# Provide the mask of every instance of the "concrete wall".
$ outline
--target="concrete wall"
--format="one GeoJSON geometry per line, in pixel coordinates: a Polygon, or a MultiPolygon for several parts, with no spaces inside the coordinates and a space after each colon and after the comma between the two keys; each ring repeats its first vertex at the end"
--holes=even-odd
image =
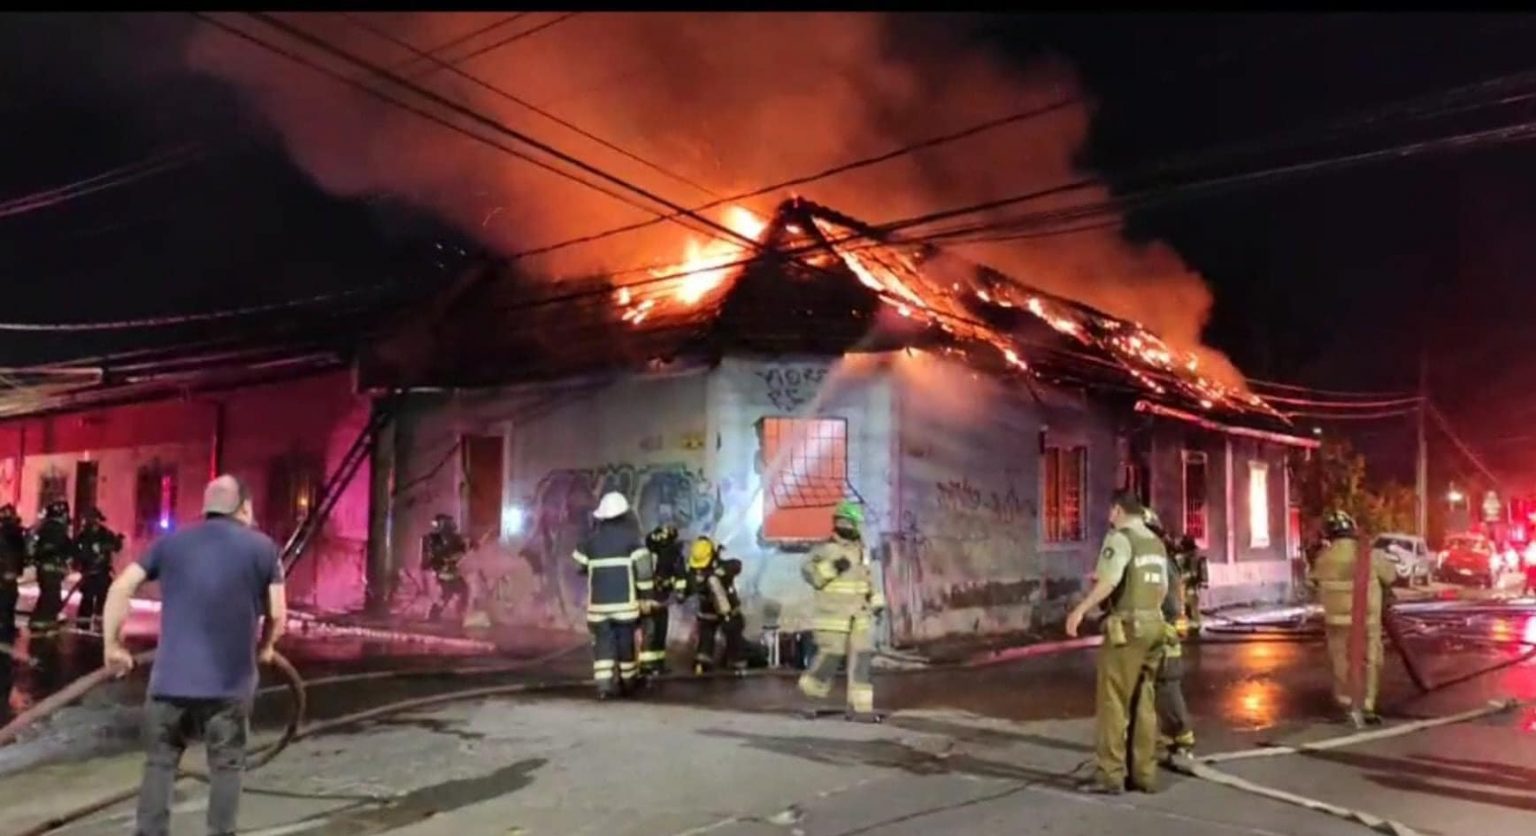
{"type": "MultiPolygon", "coordinates": [[[[866,530],[891,606],[888,637],[906,643],[960,636],[1017,633],[1060,622],[1094,565],[1104,533],[1109,500],[1119,482],[1121,416],[1107,402],[1078,391],[1003,382],[924,352],[825,357],[728,358],[715,368],[673,374],[412,396],[401,411],[395,442],[395,488],[390,514],[391,553],[383,574],[400,578],[391,608],[399,614],[424,615],[437,590],[418,570],[419,544],[436,512],[465,518],[467,486],[459,445],[465,434],[504,438],[503,519],[499,535],[477,545],[466,563],[477,596],[498,624],[569,632],[583,630],[584,582],[569,559],[602,492],[619,489],[638,508],[644,527],[672,521],[687,537],[712,534],[744,565],[739,584],[751,633],[770,621],[789,631],[808,628],[812,592],[798,574],[808,543],[769,542],[764,533],[768,468],[758,426],[769,417],[837,417],[847,422],[848,491],[866,504],[866,530]],[[1071,543],[1045,543],[1041,532],[1042,442],[1050,446],[1088,448],[1082,537],[1071,543]]],[[[1234,441],[1235,557],[1226,564],[1226,438],[1174,424],[1160,425],[1150,450],[1154,508],[1175,521],[1182,498],[1179,451],[1190,445],[1207,451],[1213,574],[1222,595],[1250,599],[1285,581],[1283,468],[1278,449],[1234,441]],[[1253,549],[1245,521],[1249,458],[1262,458],[1271,464],[1271,545],[1253,549]]],[[[675,611],[674,637],[686,641],[692,617],[675,611]]]]}
{"type": "Polygon", "coordinates": [[[766,417],[841,418],[847,422],[847,482],[851,493],[864,501],[866,542],[876,556],[883,547],[882,532],[894,529],[892,454],[894,438],[890,355],[859,354],[836,360],[826,358],[726,359],[709,378],[710,434],[718,442],[709,452],[707,469],[718,487],[723,511],[717,534],[729,553],[744,563],[737,590],[743,595],[749,631],[754,631],[765,621],[776,621],[786,630],[809,629],[811,590],[799,574],[807,544],[768,542],[764,537],[764,518],[771,502],[764,495],[766,476],[774,463],[764,461],[757,423],[766,417]]]}
{"type": "Polygon", "coordinates": [[[569,556],[588,525],[600,494],[615,489],[627,495],[647,528],[668,520],[688,534],[712,525],[721,507],[713,482],[704,474],[705,448],[715,441],[706,435],[706,377],[703,370],[676,375],[412,396],[402,408],[395,438],[395,487],[391,523],[392,563],[383,573],[399,578],[391,609],[399,614],[423,615],[437,591],[419,570],[420,543],[436,513],[449,513],[464,523],[468,487],[459,443],[464,435],[496,435],[505,439],[502,524],[500,533],[477,545],[464,564],[478,601],[484,601],[493,620],[502,625],[584,632],[585,586],[569,556]]]}
{"type": "MultiPolygon", "coordinates": [[[[98,462],[98,503],[113,528],[128,535],[120,565],[137,558],[154,536],[137,536],[134,527],[138,467],[157,461],[177,469],[177,499],[173,524],[183,524],[201,517],[201,493],[212,466],[216,417],[223,407],[223,468],[244,480],[254,496],[259,523],[275,510],[263,508],[270,462],[276,455],[308,454],[324,461],[326,474],[333,469],[367,419],[367,400],[352,393],[349,374],[338,373],[180,399],[159,401],[0,422],[0,501],[14,501],[27,522],[36,519],[40,477],[50,471],[61,472],[67,478],[67,494],[74,505],[76,465],[81,461],[98,462]],[[13,479],[20,459],[20,480],[13,479]]],[[[366,466],[342,496],[326,529],[289,579],[289,595],[296,605],[318,610],[347,610],[362,605],[368,476],[366,466]]]]}
{"type": "Polygon", "coordinates": [[[1113,428],[1107,412],[1078,393],[1003,382],[925,353],[903,354],[897,364],[900,438],[896,467],[899,473],[899,528],[886,582],[893,601],[892,628],[900,640],[921,641],[963,634],[983,635],[1021,632],[1064,619],[1067,602],[1091,570],[1103,532],[1107,503],[1117,478],[1113,428]],[[1081,541],[1047,544],[1042,533],[1042,439],[1051,446],[1088,448],[1081,541]]]}

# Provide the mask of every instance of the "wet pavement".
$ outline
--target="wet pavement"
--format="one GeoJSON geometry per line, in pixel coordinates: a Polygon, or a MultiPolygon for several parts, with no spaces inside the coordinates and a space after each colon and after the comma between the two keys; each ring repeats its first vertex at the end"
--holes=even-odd
{"type": "MultiPolygon", "coordinates": [[[[1013,752],[1006,764],[988,756],[939,764],[932,755],[889,740],[838,743],[847,724],[817,721],[791,734],[778,726],[803,703],[791,673],[729,680],[667,682],[638,703],[598,707],[583,686],[524,698],[492,713],[500,724],[525,711],[579,719],[582,728],[616,716],[650,712],[696,725],[694,737],[654,751],[658,769],[726,744],[816,764],[890,770],[927,779],[955,773],[970,781],[1049,786],[1086,757],[1095,651],[1081,650],[992,664],[881,672],[876,679],[880,705],[895,714],[881,735],[913,736],[958,749],[1013,752]],[[749,721],[762,727],[751,735],[740,730],[749,721]]],[[[1536,763],[1510,759],[1513,753],[1536,750],[1536,708],[1510,717],[1446,729],[1367,749],[1244,763],[1233,772],[1347,805],[1366,794],[1436,832],[1464,832],[1456,823],[1483,810],[1489,816],[1487,833],[1521,832],[1516,816],[1536,812],[1536,763]]],[[[1284,618],[1242,626],[1212,626],[1204,640],[1189,647],[1185,693],[1196,719],[1202,752],[1233,750],[1348,731],[1334,724],[1326,664],[1315,621],[1284,618]]],[[[1422,695],[1390,648],[1384,672],[1381,710],[1391,719],[1439,716],[1507,697],[1536,700],[1536,615],[1536,601],[1435,599],[1402,606],[1408,647],[1433,684],[1466,680],[1422,695]]],[[[93,758],[130,776],[142,676],[109,685],[47,724],[21,746],[0,749],[0,776],[46,775],[48,763],[93,758]]],[[[475,731],[446,713],[413,713],[318,739],[309,752],[335,760],[334,789],[376,780],[362,776],[392,747],[441,740],[480,764],[499,732],[475,731]]],[[[444,768],[438,783],[375,779],[404,789],[392,810],[347,812],[345,832],[388,833],[442,805],[472,807],[526,786],[533,770],[526,751],[508,744],[505,760],[480,772],[444,768]]],[[[443,676],[383,679],[311,689],[311,718],[323,719],[390,702],[480,685],[579,678],[590,668],[582,651],[521,670],[472,680],[443,676]]],[[[294,636],[283,647],[311,679],[341,672],[387,669],[436,669],[452,663],[481,664],[490,661],[460,649],[342,637],[294,636]]],[[[98,665],[99,640],[79,634],[29,644],[23,631],[18,648],[31,664],[0,659],[0,679],[14,711],[98,665]]],[[[270,729],[286,715],[282,696],[261,699],[256,724],[270,729]]],[[[1278,810],[1272,827],[1244,832],[1334,833],[1335,829],[1288,826],[1278,810]]],[[[724,833],[787,833],[743,820],[719,828],[724,833]]],[[[1156,800],[1173,823],[1181,814],[1181,789],[1156,800]]],[[[135,643],[148,643],[154,626],[136,617],[131,633],[135,643]]],[[[561,827],[541,832],[601,832],[606,813],[591,812],[592,830],[561,827]]],[[[291,791],[314,794],[313,779],[293,773],[291,791]]],[[[685,829],[617,827],[615,833],[682,833],[685,829]]],[[[861,808],[823,813],[867,818],[874,813],[861,808]]],[[[314,829],[281,832],[339,832],[327,818],[314,829]]],[[[615,744],[592,731],[595,752],[615,744]]],[[[1211,823],[1188,832],[1237,832],[1211,823]]],[[[897,826],[864,831],[850,825],[850,832],[910,832],[897,826]]],[[[1006,796],[980,805],[987,809],[1010,804],[1006,796]]],[[[1014,832],[981,822],[977,832],[1014,832]]],[[[553,742],[565,738],[551,727],[540,731],[553,742]]],[[[956,790],[947,780],[921,784],[956,790]]]]}

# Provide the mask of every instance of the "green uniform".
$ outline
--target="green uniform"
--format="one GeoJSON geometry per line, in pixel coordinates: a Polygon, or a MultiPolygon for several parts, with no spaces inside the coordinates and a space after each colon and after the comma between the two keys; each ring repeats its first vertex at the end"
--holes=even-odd
{"type": "Polygon", "coordinates": [[[847,659],[847,703],[850,711],[866,715],[873,712],[872,664],[874,656],[871,616],[884,607],[883,597],[875,584],[866,549],[861,542],[834,535],[832,539],[816,547],[802,566],[802,576],[815,590],[812,628],[817,648],[813,662],[799,680],[799,688],[807,696],[821,700],[831,693],[833,679],[842,663],[847,659]],[[847,569],[839,570],[835,564],[840,558],[848,561],[847,569]]]}
{"type": "MultiPolygon", "coordinates": [[[[1352,537],[1334,540],[1320,553],[1309,571],[1308,582],[1317,594],[1324,611],[1326,644],[1333,676],[1333,692],[1336,702],[1346,710],[1353,707],[1350,684],[1349,640],[1353,615],[1356,562],[1360,553],[1358,541],[1352,537]]],[[[1382,608],[1384,592],[1396,579],[1395,568],[1382,554],[1370,555],[1372,582],[1367,594],[1365,688],[1362,710],[1375,712],[1382,658],[1382,608]]]]}
{"type": "Polygon", "coordinates": [[[1134,785],[1145,790],[1155,789],[1157,776],[1156,748],[1158,721],[1155,705],[1155,680],[1164,655],[1164,618],[1161,608],[1169,587],[1169,567],[1165,545],[1140,520],[1107,533],[1098,566],[1098,583],[1116,585],[1104,622],[1105,639],[1098,657],[1096,716],[1096,779],[1106,787],[1124,786],[1128,763],[1134,785]]]}

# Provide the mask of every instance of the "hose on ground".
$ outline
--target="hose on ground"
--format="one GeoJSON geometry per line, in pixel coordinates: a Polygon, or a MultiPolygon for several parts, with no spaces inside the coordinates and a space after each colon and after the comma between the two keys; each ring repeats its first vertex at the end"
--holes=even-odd
{"type": "MultiPolygon", "coordinates": [[[[319,686],[389,678],[492,675],[510,673],[550,661],[586,647],[584,642],[543,656],[499,666],[476,666],[438,670],[406,671],[380,671],[335,676],[302,683],[290,665],[285,670],[285,676],[292,672],[291,681],[300,681],[298,708],[293,714],[281,737],[273,743],[258,748],[246,769],[251,770],[266,765],[293,742],[398,713],[474,699],[584,687],[592,683],[587,678],[537,682],[528,682],[473,688],[400,701],[300,727],[306,705],[307,689],[319,686]]],[[[41,836],[135,797],[139,788],[135,785],[48,819],[16,836],[41,836]]],[[[55,701],[47,711],[33,713],[23,728],[79,697],[108,678],[102,670],[76,681],[67,692],[87,679],[89,684],[72,691],[73,699],[55,701]]],[[[705,675],[677,674],[653,678],[660,681],[726,678],[741,678],[744,673],[728,671],[705,675]]],[[[183,770],[180,777],[206,780],[202,773],[183,770]]],[[[147,660],[153,655],[149,653],[135,658],[147,660]]],[[[257,693],[271,693],[270,688],[257,693]]]]}

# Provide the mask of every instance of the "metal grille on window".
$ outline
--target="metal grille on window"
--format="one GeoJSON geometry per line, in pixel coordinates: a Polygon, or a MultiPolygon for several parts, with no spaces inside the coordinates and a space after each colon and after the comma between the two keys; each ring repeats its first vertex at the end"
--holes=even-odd
{"type": "Polygon", "coordinates": [[[831,509],[845,498],[859,498],[849,481],[847,423],[841,419],[764,418],[761,425],[763,469],[765,482],[764,536],[778,540],[812,540],[827,537],[831,532],[831,509]]]}

